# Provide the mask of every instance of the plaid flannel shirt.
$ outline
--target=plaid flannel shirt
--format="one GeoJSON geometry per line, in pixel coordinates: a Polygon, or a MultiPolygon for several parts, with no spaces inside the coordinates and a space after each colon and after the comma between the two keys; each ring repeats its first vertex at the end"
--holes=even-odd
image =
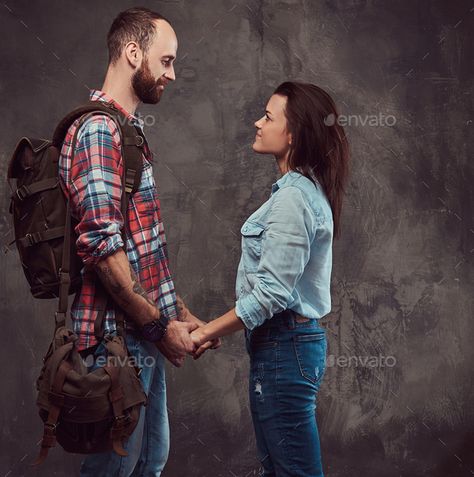
{"type": "MultiPolygon", "coordinates": [[[[122,179],[123,169],[120,134],[115,121],[104,115],[95,115],[82,125],[77,138],[75,158],[71,169],[72,140],[79,121],[75,121],[68,130],[59,159],[59,174],[61,187],[71,202],[71,214],[79,223],[74,227],[78,237],[76,242],[77,252],[85,264],[82,273],[82,288],[75,296],[71,309],[73,328],[78,336],[77,349],[82,350],[96,344],[97,340],[94,335],[94,322],[98,313],[93,307],[97,276],[92,266],[102,259],[114,253],[124,245],[121,234],[124,221],[121,211],[122,179]]],[[[161,313],[169,319],[177,319],[176,295],[168,264],[167,245],[160,213],[160,206],[152,169],[152,154],[145,142],[141,183],[136,193],[132,196],[128,205],[127,216],[130,230],[127,234],[126,255],[141,285],[158,307],[161,313]]],[[[108,95],[98,90],[91,90],[90,100],[110,102],[130,119],[134,125],[142,129],[144,123],[138,118],[130,114],[108,95]]],[[[104,330],[110,332],[115,330],[115,316],[118,306],[110,299],[105,315],[104,330]]],[[[125,317],[128,326],[133,326],[133,321],[125,317]]]]}

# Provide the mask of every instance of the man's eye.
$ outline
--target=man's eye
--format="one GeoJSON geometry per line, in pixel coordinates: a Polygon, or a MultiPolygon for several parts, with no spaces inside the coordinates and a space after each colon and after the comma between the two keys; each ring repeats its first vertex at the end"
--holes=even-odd
{"type": "Polygon", "coordinates": [[[171,60],[164,60],[163,59],[162,64],[166,66],[170,66],[171,62],[171,60]]]}

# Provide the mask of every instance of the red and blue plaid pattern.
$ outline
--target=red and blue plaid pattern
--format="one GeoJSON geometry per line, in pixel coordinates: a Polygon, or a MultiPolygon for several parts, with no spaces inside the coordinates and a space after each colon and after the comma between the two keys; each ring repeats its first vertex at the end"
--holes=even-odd
{"type": "MultiPolygon", "coordinates": [[[[77,349],[82,350],[97,343],[94,333],[94,322],[98,313],[93,307],[97,275],[91,266],[124,246],[121,234],[124,219],[121,212],[121,202],[123,165],[120,134],[115,121],[104,115],[95,115],[84,123],[78,134],[75,157],[71,169],[71,142],[79,121],[75,121],[69,129],[62,147],[59,163],[60,185],[71,202],[71,215],[78,220],[75,230],[78,237],[76,244],[78,253],[84,264],[82,275],[82,289],[75,296],[71,309],[74,330],[78,336],[77,349]]],[[[126,253],[131,265],[143,288],[157,305],[161,313],[171,320],[177,317],[176,295],[168,264],[167,245],[160,213],[160,202],[158,198],[151,164],[153,160],[151,152],[145,143],[143,169],[140,187],[132,197],[128,206],[127,215],[130,232],[127,236],[126,253]]],[[[138,127],[142,128],[142,121],[130,114],[109,96],[101,91],[92,89],[90,99],[109,102],[122,112],[138,127]]],[[[115,316],[117,305],[111,300],[106,310],[104,326],[106,333],[115,330],[115,316]]],[[[129,319],[128,326],[134,323],[129,319]]]]}

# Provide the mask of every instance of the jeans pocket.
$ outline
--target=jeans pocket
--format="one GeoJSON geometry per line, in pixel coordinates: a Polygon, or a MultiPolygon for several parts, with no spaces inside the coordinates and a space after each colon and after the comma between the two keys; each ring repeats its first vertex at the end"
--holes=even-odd
{"type": "Polygon", "coordinates": [[[249,347],[251,352],[256,352],[271,349],[277,347],[278,343],[275,339],[264,335],[260,335],[252,334],[249,339],[249,347]]]}
{"type": "Polygon", "coordinates": [[[311,333],[300,334],[293,337],[293,344],[301,376],[313,384],[317,384],[321,381],[326,369],[326,361],[327,343],[325,331],[319,331],[311,333]]]}

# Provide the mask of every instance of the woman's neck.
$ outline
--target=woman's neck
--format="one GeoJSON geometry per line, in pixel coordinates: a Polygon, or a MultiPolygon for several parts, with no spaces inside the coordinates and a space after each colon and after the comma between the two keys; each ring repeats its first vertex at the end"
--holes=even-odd
{"type": "Polygon", "coordinates": [[[275,156],[276,160],[281,176],[285,175],[289,170],[288,165],[288,154],[287,154],[283,157],[279,157],[275,156]]]}

